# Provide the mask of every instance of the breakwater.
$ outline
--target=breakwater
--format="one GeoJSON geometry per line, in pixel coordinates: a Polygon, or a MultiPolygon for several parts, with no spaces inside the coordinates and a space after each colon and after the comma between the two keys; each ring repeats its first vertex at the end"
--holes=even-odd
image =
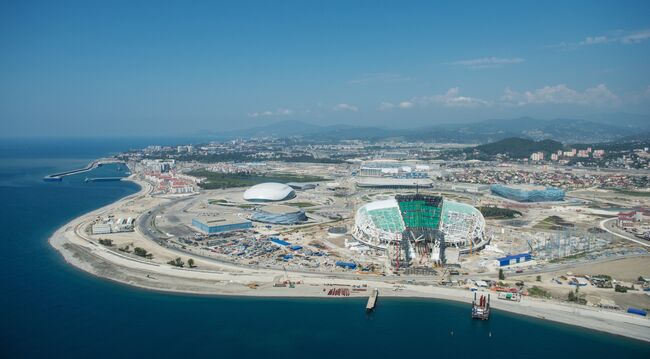
{"type": "Polygon", "coordinates": [[[82,168],[51,174],[43,177],[43,181],[48,182],[61,182],[65,176],[75,175],[81,173],[92,171],[92,170],[105,164],[114,163],[124,163],[121,161],[110,159],[101,159],[99,160],[94,160],[84,167],[82,168]]]}

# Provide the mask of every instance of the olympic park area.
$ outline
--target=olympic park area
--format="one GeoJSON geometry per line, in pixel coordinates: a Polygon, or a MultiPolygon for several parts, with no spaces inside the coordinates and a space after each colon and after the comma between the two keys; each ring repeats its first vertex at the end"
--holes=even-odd
{"type": "Polygon", "coordinates": [[[202,235],[213,235],[234,230],[249,230],[266,234],[274,233],[285,228],[296,228],[339,220],[346,216],[345,202],[339,197],[333,196],[334,192],[325,185],[300,185],[295,188],[279,183],[262,183],[250,187],[210,190],[205,190],[196,195],[171,202],[156,218],[156,225],[159,230],[171,236],[190,238],[202,235]]]}

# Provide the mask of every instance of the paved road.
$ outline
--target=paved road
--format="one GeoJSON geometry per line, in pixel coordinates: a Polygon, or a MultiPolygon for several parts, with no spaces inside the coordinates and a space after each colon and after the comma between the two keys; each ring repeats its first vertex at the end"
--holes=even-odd
{"type": "MultiPolygon", "coordinates": [[[[589,264],[589,265],[603,263],[622,259],[640,257],[650,257],[650,255],[646,254],[640,254],[634,253],[634,254],[606,257],[585,261],[578,261],[567,263],[551,264],[547,265],[542,268],[532,269],[524,269],[524,273],[516,273],[508,274],[508,277],[515,277],[524,276],[554,272],[566,269],[570,269],[577,266],[589,264]]],[[[478,277],[477,275],[472,277],[478,277]]]]}
{"type": "Polygon", "coordinates": [[[631,241],[646,247],[650,247],[650,244],[639,239],[620,234],[613,231],[608,228],[606,224],[608,222],[616,220],[616,218],[607,218],[609,219],[605,219],[600,222],[600,228],[620,238],[627,239],[625,240],[631,241]]]}

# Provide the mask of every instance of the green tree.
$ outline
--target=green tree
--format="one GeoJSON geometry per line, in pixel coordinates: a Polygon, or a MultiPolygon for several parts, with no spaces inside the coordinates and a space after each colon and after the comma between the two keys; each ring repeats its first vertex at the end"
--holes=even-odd
{"type": "Polygon", "coordinates": [[[134,250],[134,254],[141,257],[146,257],[147,255],[147,251],[143,248],[139,247],[135,247],[134,250]]]}
{"type": "Polygon", "coordinates": [[[569,291],[568,296],[568,301],[573,302],[577,301],[576,300],[576,293],[575,295],[574,291],[569,291]]]}
{"type": "Polygon", "coordinates": [[[184,263],[180,257],[178,257],[173,260],[166,262],[169,264],[173,266],[180,267],[184,267],[184,263]]]}
{"type": "Polygon", "coordinates": [[[99,239],[99,243],[105,246],[113,246],[113,241],[110,239],[99,239]]]}
{"type": "Polygon", "coordinates": [[[187,264],[188,264],[190,268],[194,268],[195,267],[195,263],[193,259],[191,258],[189,258],[187,262],[187,264]]]}
{"type": "Polygon", "coordinates": [[[536,277],[536,281],[541,282],[542,281],[541,276],[542,275],[537,275],[536,277]]]}
{"type": "Polygon", "coordinates": [[[505,279],[505,275],[503,271],[503,269],[499,269],[499,273],[498,276],[499,280],[503,280],[505,279]]]}

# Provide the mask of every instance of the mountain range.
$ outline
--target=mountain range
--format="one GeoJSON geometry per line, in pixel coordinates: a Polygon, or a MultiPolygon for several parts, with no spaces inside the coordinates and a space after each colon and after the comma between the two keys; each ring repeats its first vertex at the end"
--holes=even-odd
{"type": "Polygon", "coordinates": [[[283,121],[247,129],[230,131],[219,133],[220,137],[234,138],[239,137],[249,138],[254,137],[275,137],[280,138],[297,137],[313,141],[331,141],[356,139],[367,140],[382,140],[389,139],[430,142],[485,143],[494,142],[505,138],[518,137],[539,141],[549,139],[565,143],[586,143],[609,142],[632,136],[642,138],[650,138],[650,116],[623,114],[598,115],[589,120],[560,118],[547,120],[524,117],[509,119],[493,119],[461,124],[440,124],[408,129],[397,129],[371,126],[333,125],[319,125],[295,120],[283,121]]]}

